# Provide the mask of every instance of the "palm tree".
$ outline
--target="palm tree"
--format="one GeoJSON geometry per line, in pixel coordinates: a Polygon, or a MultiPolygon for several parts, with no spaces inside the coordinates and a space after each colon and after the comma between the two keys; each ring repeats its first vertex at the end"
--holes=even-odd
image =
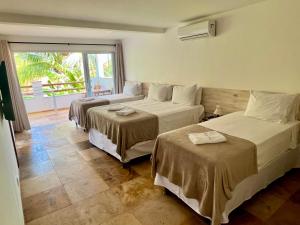
{"type": "MultiPolygon", "coordinates": [[[[15,56],[18,77],[21,85],[26,85],[30,84],[34,81],[44,79],[50,84],[54,83],[75,82],[80,82],[84,81],[84,76],[82,76],[82,57],[80,53],[71,53],[49,52],[26,52],[22,53],[16,53],[15,56]]],[[[74,88],[80,88],[84,87],[83,83],[70,85],[74,88]]],[[[66,88],[69,85],[65,85],[66,88]]]]}

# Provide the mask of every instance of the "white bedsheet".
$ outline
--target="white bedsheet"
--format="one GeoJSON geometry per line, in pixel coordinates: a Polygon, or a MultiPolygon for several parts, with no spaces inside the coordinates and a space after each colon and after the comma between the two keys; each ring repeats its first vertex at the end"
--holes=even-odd
{"type": "MultiPolygon", "coordinates": [[[[201,105],[189,106],[178,104],[174,104],[171,102],[160,102],[146,99],[141,101],[128,102],[120,104],[131,108],[145,111],[154,114],[158,116],[159,124],[159,133],[167,132],[171,130],[198,123],[202,119],[204,112],[204,107],[201,105]]],[[[123,162],[127,162],[135,158],[145,155],[151,154],[154,146],[154,141],[149,141],[141,142],[136,144],[126,151],[126,158],[122,161],[120,155],[116,151],[116,145],[111,142],[105,135],[101,134],[98,130],[94,129],[89,129],[89,141],[94,145],[110,154],[123,162]]]]}
{"type": "Polygon", "coordinates": [[[172,130],[185,126],[197,123],[201,120],[204,112],[204,107],[201,105],[197,105],[191,106],[180,104],[174,104],[170,101],[161,102],[147,99],[143,100],[121,103],[121,104],[135,109],[140,110],[151,113],[158,116],[159,122],[159,133],[163,133],[172,130]]]}
{"type": "Polygon", "coordinates": [[[230,135],[242,138],[250,141],[257,145],[257,152],[258,168],[259,170],[265,166],[285,151],[289,149],[296,149],[298,142],[300,121],[291,122],[284,124],[277,123],[260,120],[244,116],[242,112],[236,112],[224,116],[201,123],[202,126],[224,133],[230,135]]]}
{"type": "Polygon", "coordinates": [[[127,101],[135,101],[139,100],[144,99],[144,95],[132,96],[130,96],[122,94],[111,94],[113,95],[108,95],[98,96],[94,98],[100,99],[109,100],[111,105],[112,104],[119,103],[127,101]]]}

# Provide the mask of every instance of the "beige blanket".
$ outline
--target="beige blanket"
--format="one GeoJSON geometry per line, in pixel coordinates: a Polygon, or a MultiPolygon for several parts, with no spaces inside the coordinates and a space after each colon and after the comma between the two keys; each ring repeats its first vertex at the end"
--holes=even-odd
{"type": "Polygon", "coordinates": [[[121,157],[122,160],[124,160],[126,155],[126,150],[127,150],[134,145],[139,142],[156,139],[158,132],[158,116],[139,110],[135,110],[137,112],[127,116],[118,116],[115,112],[106,110],[110,107],[108,106],[104,106],[100,107],[96,107],[91,109],[87,111],[86,129],[94,128],[103,134],[115,144],[117,145],[117,152],[121,157]]]}
{"type": "Polygon", "coordinates": [[[88,109],[94,107],[99,106],[106,105],[110,104],[109,100],[104,99],[90,98],[86,98],[84,99],[80,99],[72,101],[69,110],[69,120],[73,120],[82,127],[84,127],[86,122],[86,114],[88,109]]]}
{"type": "Polygon", "coordinates": [[[256,148],[255,144],[246,140],[224,134],[223,135],[227,138],[227,142],[215,144],[195,145],[188,138],[189,133],[210,131],[210,129],[197,125],[193,125],[183,128],[160,135],[157,138],[152,158],[152,173],[153,177],[157,173],[167,178],[171,182],[181,187],[186,198],[193,198],[199,201],[200,214],[204,216],[212,218],[212,225],[220,225],[221,215],[224,210],[226,202],[232,197],[231,193],[239,182],[251,175],[257,173],[257,163],[256,148]]]}

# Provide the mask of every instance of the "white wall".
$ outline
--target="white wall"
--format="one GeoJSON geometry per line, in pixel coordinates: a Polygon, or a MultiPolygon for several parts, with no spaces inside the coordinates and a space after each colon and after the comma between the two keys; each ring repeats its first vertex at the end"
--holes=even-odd
{"type": "Polygon", "coordinates": [[[0,117],[0,225],[22,225],[24,224],[22,208],[21,203],[21,198],[20,191],[18,183],[19,176],[18,171],[17,164],[14,151],[12,142],[9,131],[8,122],[0,117]]]}
{"type": "Polygon", "coordinates": [[[217,34],[215,38],[198,39],[182,42],[176,38],[176,28],[171,29],[165,34],[142,38],[131,38],[123,40],[125,56],[126,75],[128,80],[138,80],[143,81],[181,83],[185,84],[194,83],[209,87],[218,87],[240,89],[254,89],[293,92],[300,92],[300,31],[299,27],[300,21],[300,0],[269,0],[249,6],[213,16],[217,21],[217,34]]]}

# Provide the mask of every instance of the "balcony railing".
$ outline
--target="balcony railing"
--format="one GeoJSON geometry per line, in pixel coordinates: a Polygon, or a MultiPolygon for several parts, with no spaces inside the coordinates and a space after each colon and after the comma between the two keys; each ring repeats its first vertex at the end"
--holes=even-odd
{"type": "MultiPolygon", "coordinates": [[[[32,85],[21,86],[21,88],[26,107],[28,112],[35,112],[49,110],[56,110],[59,108],[64,108],[69,107],[72,100],[84,97],[87,95],[84,81],[72,82],[56,83],[48,84],[44,84],[43,85],[41,81],[37,81],[32,83],[32,85]]],[[[112,94],[112,90],[96,89],[92,91],[94,96],[105,95],[112,94]]]]}
{"type": "Polygon", "coordinates": [[[53,93],[60,93],[65,92],[68,94],[75,93],[79,93],[86,94],[85,90],[84,81],[81,81],[77,82],[73,82],[57,83],[47,84],[43,84],[40,82],[33,82],[33,85],[21,86],[23,96],[26,97],[36,96],[40,96],[44,94],[49,95],[49,93],[55,94],[53,93]],[[78,84],[83,84],[83,86],[78,88],[73,85],[80,85],[78,84]],[[72,86],[74,86],[73,87],[62,88],[61,87],[63,86],[72,86]]]}

